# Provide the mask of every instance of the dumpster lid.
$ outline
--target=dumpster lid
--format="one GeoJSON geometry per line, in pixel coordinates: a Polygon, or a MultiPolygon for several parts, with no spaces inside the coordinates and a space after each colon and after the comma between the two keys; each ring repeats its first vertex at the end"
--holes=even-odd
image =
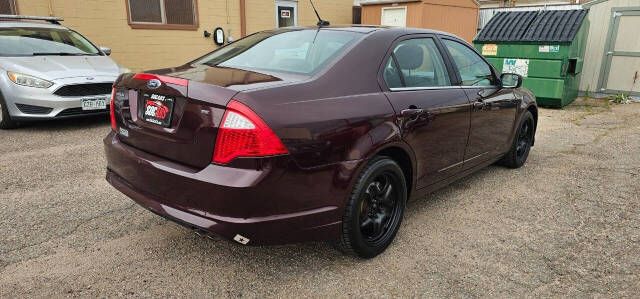
{"type": "Polygon", "coordinates": [[[498,12],[475,38],[474,42],[572,42],[576,35],[587,13],[587,10],[580,9],[578,10],[559,10],[498,12]]]}

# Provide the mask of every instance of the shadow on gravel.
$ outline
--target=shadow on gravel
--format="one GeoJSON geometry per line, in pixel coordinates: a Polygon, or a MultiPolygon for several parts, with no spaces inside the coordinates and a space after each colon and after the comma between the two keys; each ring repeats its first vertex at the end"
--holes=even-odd
{"type": "Polygon", "coordinates": [[[93,128],[102,127],[109,124],[110,120],[108,115],[104,116],[95,116],[65,119],[28,122],[20,123],[20,127],[13,130],[14,131],[57,131],[55,132],[64,131],[72,131],[89,129],[93,128]]]}
{"type": "MultiPolygon", "coordinates": [[[[355,271],[366,271],[406,260],[414,260],[410,263],[417,263],[422,258],[418,255],[421,245],[412,236],[416,234],[416,229],[425,229],[421,223],[426,219],[440,218],[451,205],[456,205],[462,198],[453,198],[452,194],[469,189],[477,180],[481,180],[498,169],[491,166],[438,191],[416,198],[408,203],[406,213],[398,235],[386,252],[371,260],[365,260],[357,257],[344,255],[333,247],[332,242],[312,242],[273,246],[244,246],[216,237],[212,240],[205,237],[200,237],[177,224],[167,224],[172,226],[180,227],[181,233],[169,235],[164,244],[155,244],[161,247],[153,247],[159,257],[180,257],[179,260],[169,260],[162,263],[174,263],[175,267],[174,271],[185,271],[187,277],[195,276],[206,281],[220,281],[222,277],[234,281],[233,286],[225,286],[228,295],[235,297],[241,297],[252,293],[246,290],[269,289],[284,282],[305,285],[313,282],[326,280],[328,275],[350,275],[355,271]]],[[[396,274],[392,271],[382,276],[389,277],[396,274]]]]}

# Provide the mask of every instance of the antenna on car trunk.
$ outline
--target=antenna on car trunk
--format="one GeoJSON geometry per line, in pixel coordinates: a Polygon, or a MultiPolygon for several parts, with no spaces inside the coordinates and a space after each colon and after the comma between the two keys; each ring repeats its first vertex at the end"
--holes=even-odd
{"type": "Polygon", "coordinates": [[[325,20],[322,20],[312,1],[313,0],[309,0],[316,15],[319,21],[318,20],[317,26],[321,27],[324,26],[329,26],[330,24],[330,22],[325,20]]]}

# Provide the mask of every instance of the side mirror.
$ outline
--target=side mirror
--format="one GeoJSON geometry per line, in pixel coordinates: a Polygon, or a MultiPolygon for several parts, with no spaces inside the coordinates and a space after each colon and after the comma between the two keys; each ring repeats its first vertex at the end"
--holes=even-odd
{"type": "Polygon", "coordinates": [[[523,82],[523,78],[521,75],[512,73],[505,73],[501,75],[501,77],[502,87],[507,88],[517,88],[521,87],[523,82]]]}
{"type": "Polygon", "coordinates": [[[111,49],[107,47],[99,47],[99,50],[105,54],[106,56],[110,56],[111,54],[111,49]]]}

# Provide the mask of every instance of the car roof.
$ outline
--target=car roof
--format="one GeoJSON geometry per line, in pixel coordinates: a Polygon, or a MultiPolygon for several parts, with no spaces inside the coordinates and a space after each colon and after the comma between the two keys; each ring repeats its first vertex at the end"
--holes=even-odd
{"type": "MultiPolygon", "coordinates": [[[[394,34],[398,36],[410,34],[434,34],[448,36],[458,38],[458,37],[450,33],[436,30],[420,28],[402,27],[396,27],[376,25],[333,25],[329,26],[321,27],[321,30],[336,30],[357,32],[365,34],[370,34],[376,32],[384,32],[394,34]]],[[[290,30],[308,29],[317,30],[319,27],[309,26],[299,26],[295,27],[288,27],[271,30],[275,32],[290,30]]]]}
{"type": "Polygon", "coordinates": [[[0,18],[0,28],[40,28],[63,29],[68,29],[67,27],[60,25],[48,23],[41,22],[19,21],[11,21],[1,20],[0,18]]]}

